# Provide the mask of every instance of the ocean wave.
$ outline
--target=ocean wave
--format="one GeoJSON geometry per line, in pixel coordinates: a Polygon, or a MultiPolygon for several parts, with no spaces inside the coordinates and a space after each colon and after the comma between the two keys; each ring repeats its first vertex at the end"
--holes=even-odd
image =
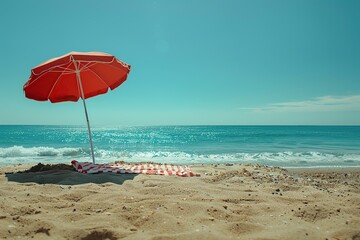
{"type": "Polygon", "coordinates": [[[129,161],[148,161],[172,163],[191,164],[199,164],[206,163],[210,164],[217,163],[255,163],[278,166],[303,165],[342,165],[348,163],[355,165],[360,166],[360,154],[325,153],[317,152],[272,152],[250,153],[215,154],[194,154],[182,152],[159,152],[155,151],[143,152],[123,152],[101,151],[97,154],[99,158],[108,159],[113,159],[129,161]]]}
{"type": "MultiPolygon", "coordinates": [[[[106,162],[110,162],[118,160],[138,162],[146,161],[176,164],[210,164],[233,163],[256,163],[273,166],[278,166],[289,167],[293,166],[297,167],[322,166],[360,166],[360,153],[326,153],[310,151],[308,152],[269,152],[247,153],[232,153],[204,154],[198,154],[182,152],[150,151],[140,151],[136,152],[122,151],[115,151],[100,149],[95,149],[95,153],[96,161],[100,163],[106,162]]],[[[0,165],[25,163],[44,162],[62,162],[66,163],[74,159],[81,161],[91,161],[90,153],[90,149],[74,148],[33,147],[28,148],[21,146],[15,146],[6,148],[0,148],[0,165]]]]}
{"type": "Polygon", "coordinates": [[[6,158],[27,157],[45,157],[66,156],[76,156],[80,155],[85,152],[80,148],[63,148],[41,147],[34,147],[26,148],[22,146],[14,146],[12,147],[4,148],[0,148],[0,158],[6,158]]]}

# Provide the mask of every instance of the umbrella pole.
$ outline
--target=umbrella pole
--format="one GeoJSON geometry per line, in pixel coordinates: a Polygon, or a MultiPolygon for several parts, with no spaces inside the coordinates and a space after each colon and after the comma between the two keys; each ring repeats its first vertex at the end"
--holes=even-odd
{"type": "Polygon", "coordinates": [[[92,136],[90,128],[90,125],[87,110],[85,100],[84,94],[81,81],[80,73],[77,67],[76,62],[74,62],[74,63],[76,70],[77,79],[78,81],[81,94],[83,102],[86,118],[87,122],[88,130],[89,137],[91,150],[92,158],[93,163],[95,164],[94,149],[93,150],[92,136]]]}

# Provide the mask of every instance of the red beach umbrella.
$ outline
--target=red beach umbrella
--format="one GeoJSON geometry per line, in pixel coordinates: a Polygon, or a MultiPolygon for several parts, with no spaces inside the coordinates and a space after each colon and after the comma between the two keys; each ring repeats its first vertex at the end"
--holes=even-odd
{"type": "Polygon", "coordinates": [[[95,162],[91,131],[86,106],[85,99],[106,93],[109,88],[113,90],[125,81],[130,71],[130,66],[109,54],[100,52],[71,52],[67,54],[47,61],[39,65],[32,69],[30,77],[23,87],[26,97],[38,101],[49,101],[53,103],[68,101],[76,102],[82,97],[87,122],[92,158],[94,164],[95,162]]]}

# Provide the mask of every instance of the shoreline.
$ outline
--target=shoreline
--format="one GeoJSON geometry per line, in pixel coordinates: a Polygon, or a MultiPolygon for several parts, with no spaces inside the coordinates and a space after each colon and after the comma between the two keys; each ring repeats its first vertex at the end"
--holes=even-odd
{"type": "MultiPolygon", "coordinates": [[[[225,165],[229,166],[238,165],[259,165],[267,167],[287,169],[288,170],[294,170],[294,171],[298,169],[299,171],[304,170],[304,171],[309,170],[314,170],[325,171],[333,169],[335,170],[338,169],[347,169],[351,170],[352,169],[356,170],[360,170],[360,165],[356,166],[338,166],[340,165],[332,166],[327,166],[329,165],[321,166],[274,166],[266,164],[254,163],[235,163],[226,162],[222,163],[205,163],[183,164],[179,164],[169,163],[173,165],[188,166],[192,167],[195,166],[206,166],[225,165]]],[[[3,165],[0,165],[0,168],[15,167],[19,166],[22,167],[30,167],[40,163],[43,164],[53,165],[60,164],[65,164],[71,166],[71,162],[61,162],[63,161],[54,162],[34,161],[36,162],[22,163],[15,163],[11,164],[11,163],[3,165]]],[[[121,162],[129,163],[133,164],[140,163],[142,163],[166,164],[167,163],[156,162],[152,162],[144,161],[146,162],[130,161],[120,161],[121,162]]],[[[119,161],[115,161],[103,162],[102,161],[97,164],[111,163],[118,162],[119,162],[119,161]]],[[[91,161],[86,161],[89,162],[91,161]]]]}
{"type": "Polygon", "coordinates": [[[0,167],[0,215],[0,238],[7,239],[19,238],[94,239],[236,239],[354,239],[360,238],[360,211],[358,205],[360,201],[360,168],[302,169],[286,169],[255,164],[217,164],[211,165],[191,165],[191,170],[195,173],[200,173],[201,177],[184,177],[138,174],[119,174],[113,173],[83,174],[68,170],[53,170],[41,172],[16,173],[28,169],[28,165],[20,165],[0,167]]]}

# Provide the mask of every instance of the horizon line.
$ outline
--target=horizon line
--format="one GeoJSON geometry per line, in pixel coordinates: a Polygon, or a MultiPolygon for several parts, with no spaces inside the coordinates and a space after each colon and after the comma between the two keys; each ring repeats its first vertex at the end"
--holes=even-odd
{"type": "MultiPolygon", "coordinates": [[[[161,127],[172,126],[177,127],[182,126],[186,127],[197,126],[321,126],[343,126],[356,127],[360,127],[360,124],[164,124],[134,125],[108,125],[104,124],[106,125],[93,125],[92,127],[96,128],[97,127],[161,127]]],[[[83,124],[0,124],[0,126],[59,126],[80,127],[87,127],[86,124],[82,125],[83,124]]]]}

